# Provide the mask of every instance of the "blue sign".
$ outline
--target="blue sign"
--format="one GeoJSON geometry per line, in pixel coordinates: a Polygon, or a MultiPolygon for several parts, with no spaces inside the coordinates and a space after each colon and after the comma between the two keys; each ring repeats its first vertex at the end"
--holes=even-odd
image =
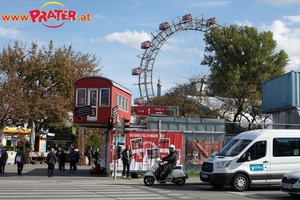
{"type": "Polygon", "coordinates": [[[264,169],[264,168],[263,164],[250,164],[250,171],[263,171],[264,169]]]}

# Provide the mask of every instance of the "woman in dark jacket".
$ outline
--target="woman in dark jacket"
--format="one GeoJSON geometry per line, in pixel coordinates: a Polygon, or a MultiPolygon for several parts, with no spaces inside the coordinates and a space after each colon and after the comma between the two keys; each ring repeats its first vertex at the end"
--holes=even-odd
{"type": "Polygon", "coordinates": [[[18,176],[21,176],[22,175],[22,171],[24,166],[25,160],[25,155],[22,148],[20,148],[15,157],[14,163],[17,164],[17,170],[18,176]]]}

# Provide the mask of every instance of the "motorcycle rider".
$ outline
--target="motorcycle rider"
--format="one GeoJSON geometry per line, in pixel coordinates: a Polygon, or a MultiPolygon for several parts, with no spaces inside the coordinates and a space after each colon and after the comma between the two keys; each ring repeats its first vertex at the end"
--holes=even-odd
{"type": "Polygon", "coordinates": [[[162,162],[168,162],[160,166],[155,172],[155,175],[158,180],[165,180],[168,175],[176,165],[177,163],[177,159],[175,147],[172,143],[169,147],[169,153],[166,157],[162,158],[162,162]]]}

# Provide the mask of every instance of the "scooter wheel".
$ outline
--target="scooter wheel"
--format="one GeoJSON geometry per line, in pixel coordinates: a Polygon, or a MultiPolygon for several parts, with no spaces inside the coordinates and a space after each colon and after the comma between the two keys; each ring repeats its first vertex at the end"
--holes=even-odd
{"type": "Polygon", "coordinates": [[[183,177],[181,178],[177,181],[176,182],[175,181],[176,185],[180,185],[180,186],[185,184],[186,180],[187,179],[183,177]]]}
{"type": "Polygon", "coordinates": [[[149,186],[153,185],[155,181],[154,177],[150,176],[145,176],[144,179],[144,184],[148,186],[149,186]]]}

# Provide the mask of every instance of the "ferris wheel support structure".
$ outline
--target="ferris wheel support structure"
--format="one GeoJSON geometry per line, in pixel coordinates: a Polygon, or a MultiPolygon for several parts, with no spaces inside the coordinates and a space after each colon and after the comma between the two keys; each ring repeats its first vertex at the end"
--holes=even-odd
{"type": "Polygon", "coordinates": [[[176,33],[181,31],[190,30],[205,32],[209,31],[211,27],[216,26],[221,26],[216,23],[216,18],[214,17],[208,19],[204,19],[203,14],[200,19],[199,17],[193,18],[192,17],[191,13],[182,17],[182,19],[179,17],[174,18],[168,28],[161,30],[156,30],[155,32],[151,33],[152,37],[151,45],[146,47],[144,53],[138,56],[141,60],[139,70],[140,68],[141,72],[138,77],[138,83],[140,95],[140,100],[147,100],[151,99],[155,97],[152,78],[154,74],[152,74],[155,61],[157,55],[159,51],[163,45],[167,40],[169,38],[176,33]],[[190,18],[186,18],[186,16],[190,16],[190,18]]]}

